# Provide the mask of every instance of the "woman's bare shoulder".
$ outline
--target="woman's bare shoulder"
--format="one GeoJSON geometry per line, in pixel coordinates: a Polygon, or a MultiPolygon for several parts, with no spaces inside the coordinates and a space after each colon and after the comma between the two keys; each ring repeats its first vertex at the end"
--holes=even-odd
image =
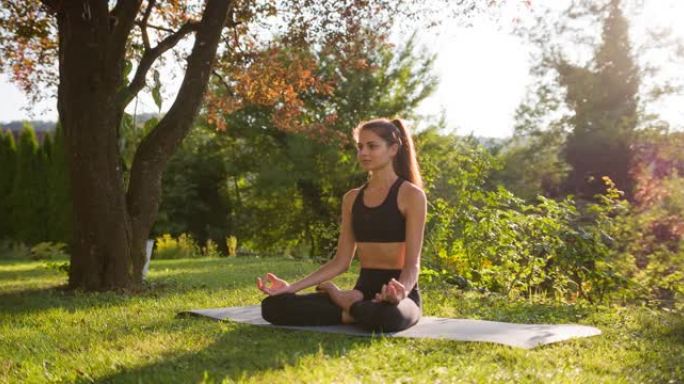
{"type": "Polygon", "coordinates": [[[427,199],[424,191],[416,185],[408,181],[401,183],[398,193],[398,207],[404,218],[408,214],[409,210],[419,209],[426,210],[427,204],[427,199]]]}
{"type": "Polygon", "coordinates": [[[342,199],[343,201],[354,200],[359,193],[359,192],[361,189],[361,187],[356,187],[358,188],[353,188],[345,192],[344,196],[342,196],[342,199]]]}
{"type": "Polygon", "coordinates": [[[354,200],[358,194],[361,189],[361,187],[357,187],[349,190],[343,196],[343,203],[346,204],[351,204],[354,200]]]}
{"type": "Polygon", "coordinates": [[[399,191],[399,199],[405,199],[411,202],[419,202],[426,201],[426,197],[425,193],[422,188],[421,188],[407,180],[400,184],[399,191]]]}

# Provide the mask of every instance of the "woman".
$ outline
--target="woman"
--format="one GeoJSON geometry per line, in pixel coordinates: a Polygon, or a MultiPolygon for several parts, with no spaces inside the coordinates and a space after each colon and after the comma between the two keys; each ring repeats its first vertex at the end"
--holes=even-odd
{"type": "Polygon", "coordinates": [[[369,330],[391,332],[403,330],[417,323],[421,315],[421,301],[417,283],[420,267],[420,258],[427,205],[411,136],[400,120],[375,119],[359,124],[353,132],[357,145],[357,157],[362,167],[369,172],[369,181],[360,187],[349,191],[343,196],[341,228],[335,257],[301,280],[290,284],[271,273],[266,273],[266,282],[257,277],[257,287],[269,296],[262,301],[262,317],[273,324],[290,325],[328,325],[344,323],[355,323],[369,330]],[[360,274],[354,289],[342,291],[329,280],[348,270],[356,251],[362,264],[360,274]],[[299,294],[295,292],[315,285],[317,293],[299,294]]]}

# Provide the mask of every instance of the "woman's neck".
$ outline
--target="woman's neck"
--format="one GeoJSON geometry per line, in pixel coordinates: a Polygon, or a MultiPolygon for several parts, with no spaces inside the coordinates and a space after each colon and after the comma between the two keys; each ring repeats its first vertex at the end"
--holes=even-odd
{"type": "Polygon", "coordinates": [[[389,188],[396,180],[398,176],[390,165],[389,166],[384,168],[371,172],[368,184],[372,189],[379,188],[383,189],[385,188],[389,188]]]}

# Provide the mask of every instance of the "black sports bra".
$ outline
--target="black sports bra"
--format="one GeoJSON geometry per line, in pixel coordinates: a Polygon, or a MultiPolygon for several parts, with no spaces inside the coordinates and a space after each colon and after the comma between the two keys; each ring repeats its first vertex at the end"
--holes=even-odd
{"type": "Polygon", "coordinates": [[[399,210],[397,201],[398,191],[403,179],[399,176],[390,189],[383,203],[375,207],[367,207],[363,202],[364,191],[367,186],[367,183],[363,185],[357,195],[352,208],[352,227],[356,242],[405,242],[405,219],[399,210]]]}

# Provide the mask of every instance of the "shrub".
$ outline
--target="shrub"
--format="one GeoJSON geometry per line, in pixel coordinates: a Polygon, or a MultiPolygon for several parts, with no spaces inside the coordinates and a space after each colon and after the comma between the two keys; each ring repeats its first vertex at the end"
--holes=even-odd
{"type": "Polygon", "coordinates": [[[235,236],[228,236],[226,238],[227,256],[229,257],[233,257],[237,256],[237,246],[238,248],[237,241],[237,237],[235,236]]]}
{"type": "Polygon", "coordinates": [[[31,251],[29,247],[23,243],[9,240],[2,240],[0,243],[0,258],[5,259],[29,259],[31,255],[31,251]]]}
{"type": "Polygon", "coordinates": [[[212,240],[208,239],[203,249],[203,255],[206,257],[220,257],[222,256],[218,249],[218,245],[212,240]]]}
{"type": "Polygon", "coordinates": [[[61,262],[53,261],[46,261],[45,260],[44,265],[47,269],[55,271],[59,273],[68,275],[70,268],[70,262],[68,261],[61,262]]]}
{"type": "Polygon", "coordinates": [[[57,258],[67,258],[70,256],[65,252],[66,244],[62,243],[45,242],[41,242],[31,247],[30,254],[30,258],[34,260],[49,260],[57,258]]]}
{"type": "Polygon", "coordinates": [[[552,296],[559,300],[572,301],[581,298],[594,302],[606,299],[607,295],[627,286],[627,279],[617,266],[624,255],[614,249],[615,238],[622,232],[617,219],[626,213],[628,206],[614,186],[610,185],[609,192],[596,203],[590,203],[581,208],[571,197],[559,202],[539,196],[537,204],[529,204],[501,187],[494,191],[485,191],[470,194],[470,201],[457,206],[438,198],[434,203],[428,235],[427,268],[440,272],[431,274],[431,278],[446,278],[444,271],[449,271],[455,284],[504,293],[514,297],[521,295],[528,297],[536,295],[552,296]]]}
{"type": "Polygon", "coordinates": [[[161,236],[156,238],[156,252],[153,254],[154,258],[164,259],[190,258],[203,256],[199,247],[194,240],[191,235],[185,234],[181,234],[177,239],[172,237],[170,234],[164,234],[161,236]]]}

